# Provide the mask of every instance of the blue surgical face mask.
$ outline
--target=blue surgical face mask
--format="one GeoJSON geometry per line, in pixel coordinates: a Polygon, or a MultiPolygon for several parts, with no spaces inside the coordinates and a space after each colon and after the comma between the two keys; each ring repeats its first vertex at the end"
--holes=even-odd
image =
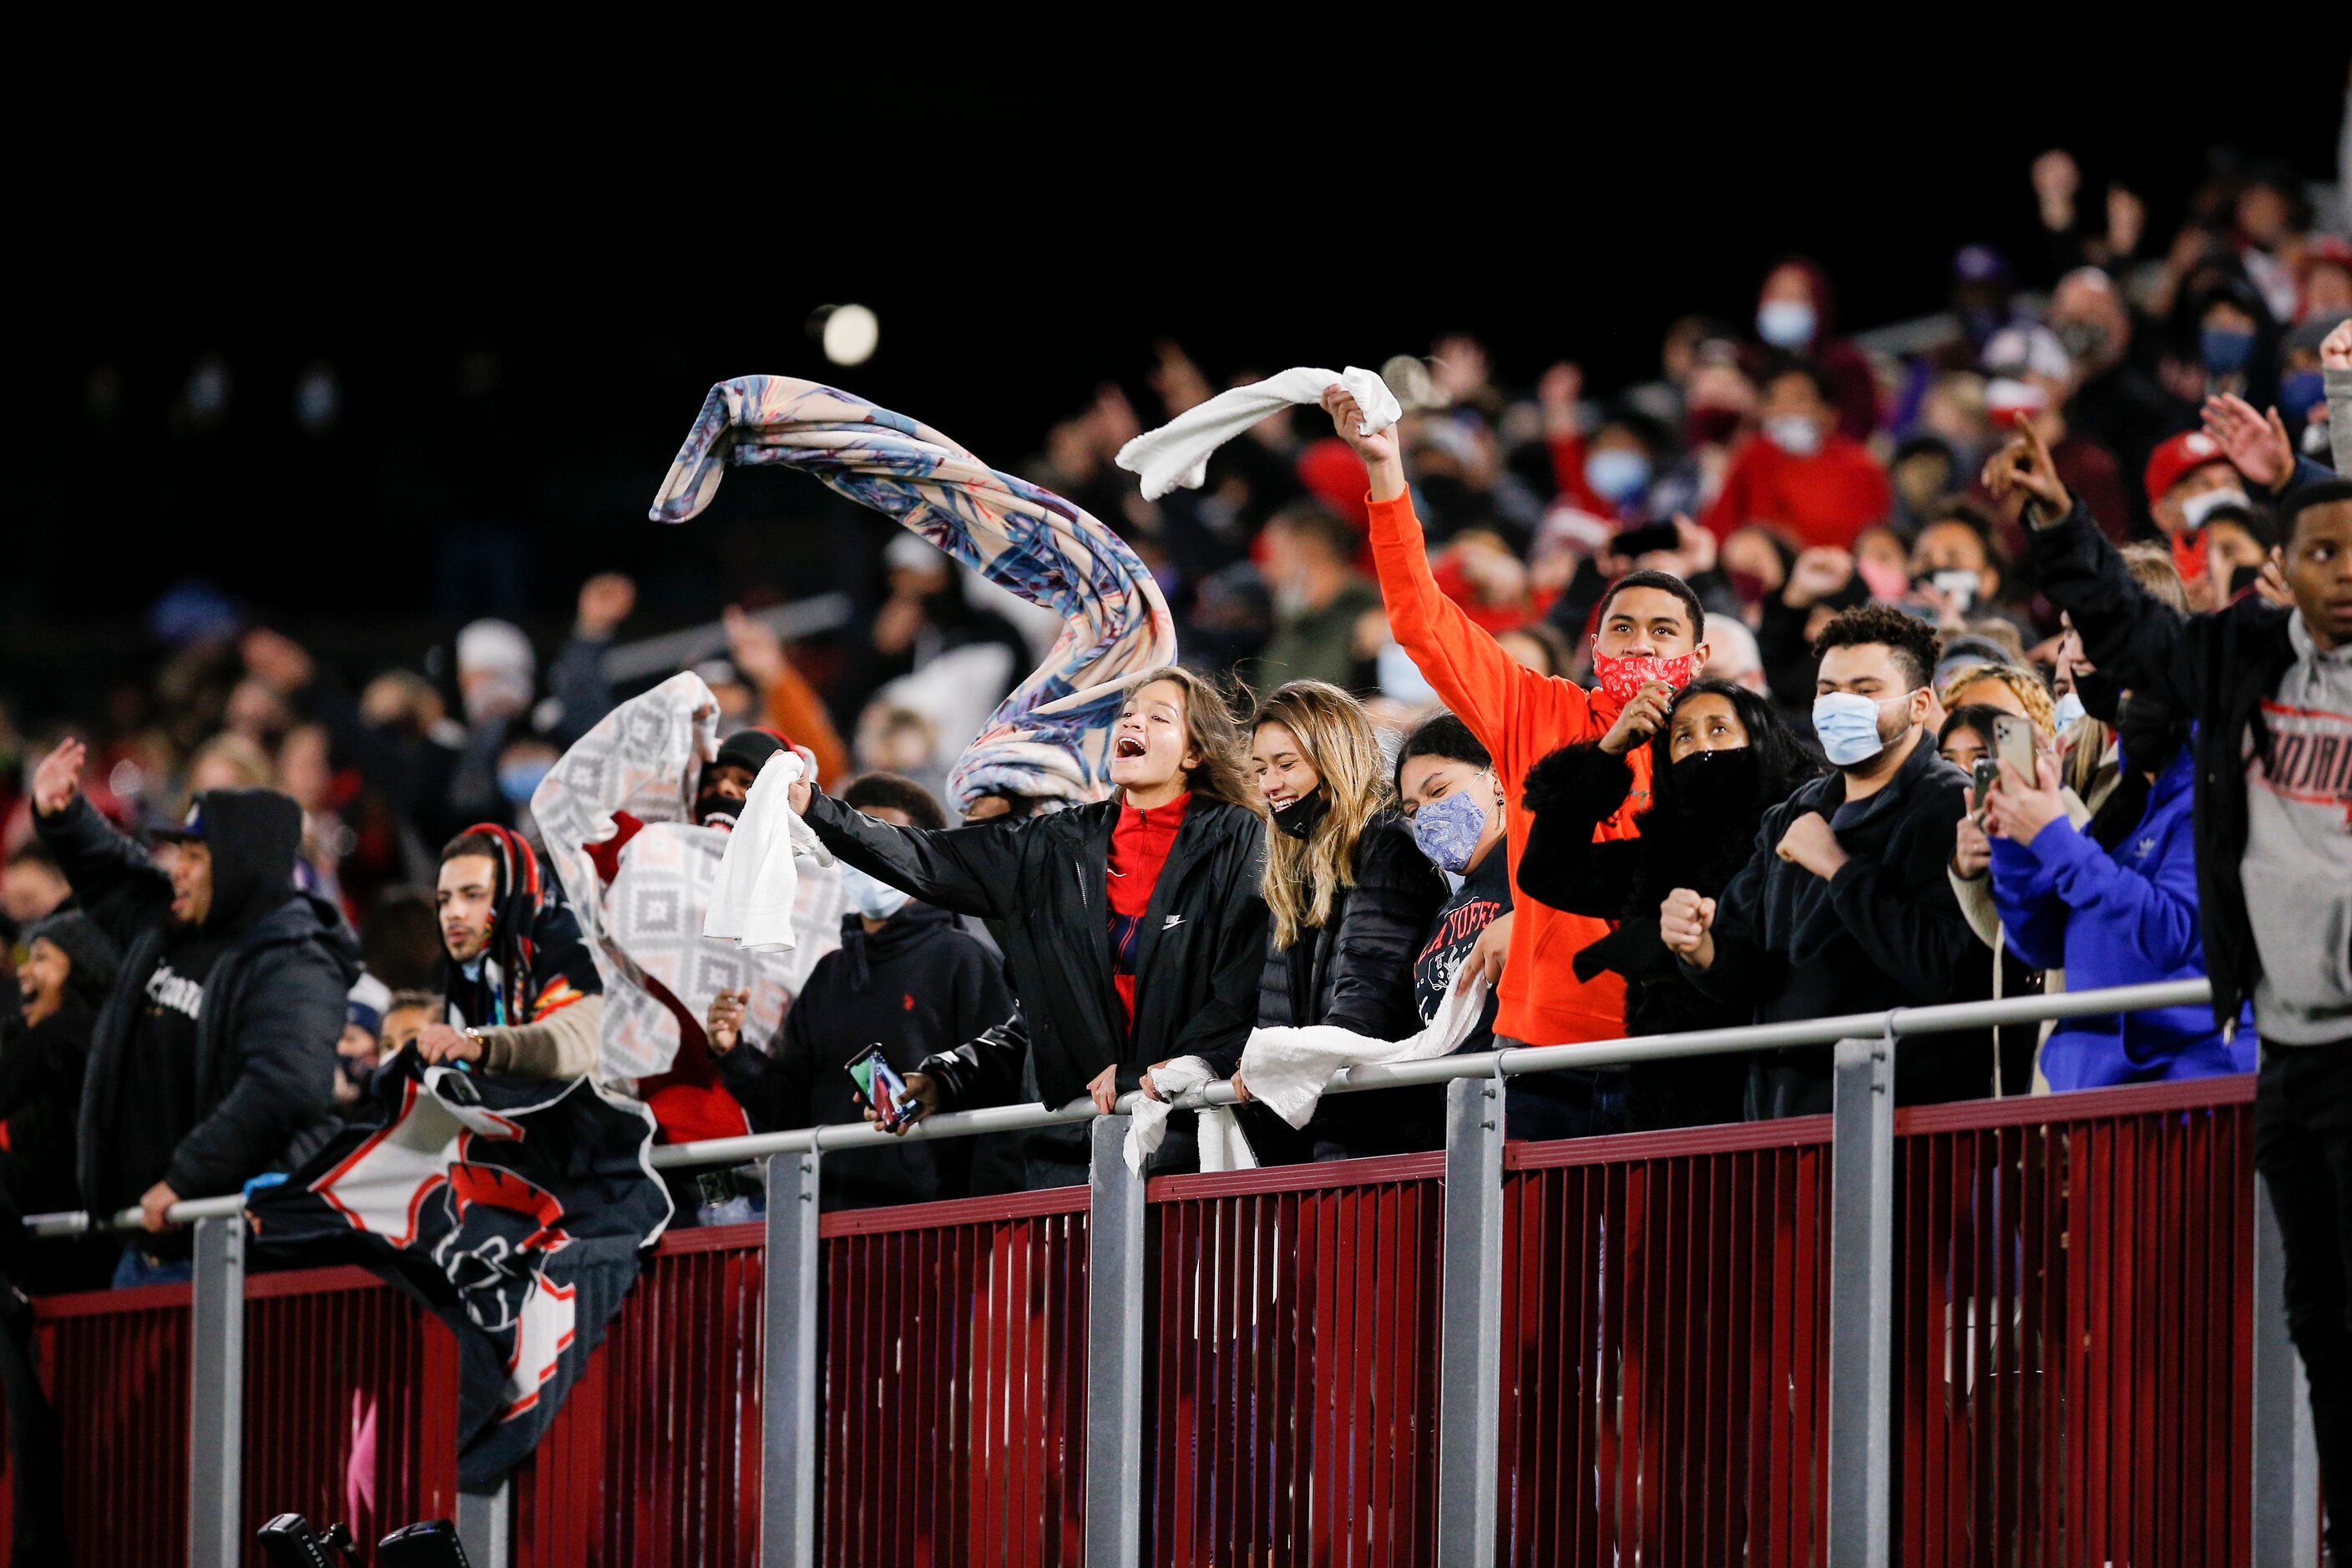
{"type": "Polygon", "coordinates": [[[845,862],[839,867],[842,889],[848,906],[856,913],[866,918],[879,921],[889,919],[910,901],[910,895],[880,880],[845,862]]]}
{"type": "Polygon", "coordinates": [[[1813,304],[1802,300],[1777,300],[1762,303],[1757,314],[1757,329],[1759,336],[1769,344],[1785,350],[1795,350],[1811,342],[1816,331],[1817,317],[1813,304]]]}
{"type": "Polygon", "coordinates": [[[2288,374],[2281,383],[2279,399],[2280,409],[2290,420],[2302,421],[2325,397],[2325,372],[2320,370],[2307,370],[2288,374]]]}
{"type": "Polygon", "coordinates": [[[2055,701],[2054,722],[2056,732],[2063,734],[2088,715],[2082,699],[2078,693],[2071,689],[2055,701]]]}
{"type": "Polygon", "coordinates": [[[1817,696],[1812,711],[1815,731],[1828,762],[1843,769],[1857,766],[1882,753],[1886,743],[1879,733],[1879,716],[1887,702],[1909,700],[1910,692],[1896,698],[1875,700],[1854,693],[1831,692],[1817,696]]]}
{"type": "Polygon", "coordinates": [[[1488,824],[1487,809],[1474,788],[1460,788],[1440,799],[1419,806],[1412,820],[1413,837],[1423,854],[1439,868],[1458,875],[1465,872],[1488,824]]]}
{"type": "Polygon", "coordinates": [[[539,784],[552,771],[552,761],[533,760],[508,764],[498,771],[498,784],[502,796],[512,805],[527,805],[539,784]]]}
{"type": "Polygon", "coordinates": [[[1594,450],[1586,458],[1584,478],[1594,491],[1614,504],[1637,495],[1649,483],[1652,465],[1643,453],[1624,447],[1606,447],[1594,450]]]}
{"type": "Polygon", "coordinates": [[[2254,335],[2250,331],[2221,328],[2205,328],[2200,333],[2200,351],[2204,366],[2211,374],[2221,375],[2232,374],[2242,368],[2250,355],[2254,341],[2254,335]]]}
{"type": "Polygon", "coordinates": [[[1807,417],[1794,414],[1776,416],[1764,422],[1763,431],[1768,440],[1789,455],[1801,458],[1809,457],[1819,451],[1822,442],[1822,434],[1819,426],[1807,417]]]}

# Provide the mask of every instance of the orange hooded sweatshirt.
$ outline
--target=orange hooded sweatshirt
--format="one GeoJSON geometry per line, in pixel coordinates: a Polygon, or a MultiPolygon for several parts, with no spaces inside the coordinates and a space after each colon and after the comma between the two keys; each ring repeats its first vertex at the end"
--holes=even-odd
{"type": "MultiPolygon", "coordinates": [[[[1370,541],[1392,634],[1452,710],[1492,754],[1505,792],[1506,847],[1514,892],[1515,919],[1499,994],[1495,1031],[1538,1046],[1613,1039],[1623,1035],[1623,982],[1612,972],[1580,983],[1571,968],[1574,954],[1612,930],[1610,922],[1566,913],[1526,898],[1517,889],[1518,866],[1528,826],[1520,798],[1528,768],[1561,745],[1599,741],[1622,711],[1619,702],[1563,679],[1539,675],[1520,666],[1437,586],[1428,563],[1423,536],[1408,492],[1391,501],[1370,500],[1370,541]]],[[[1595,831],[1601,840],[1635,837],[1632,818],[1649,804],[1650,752],[1645,744],[1627,752],[1635,784],[1625,804],[1595,831]]]]}

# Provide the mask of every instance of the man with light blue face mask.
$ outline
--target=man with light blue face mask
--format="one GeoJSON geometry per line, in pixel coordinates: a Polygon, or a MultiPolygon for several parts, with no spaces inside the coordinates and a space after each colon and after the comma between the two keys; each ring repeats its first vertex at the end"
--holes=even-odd
{"type": "MultiPolygon", "coordinates": [[[[705,1031],[725,1082],[760,1132],[859,1121],[863,1117],[846,1064],[876,1045],[903,1077],[914,1075],[927,1057],[952,1049],[1006,1019],[1014,1006],[995,952],[960,927],[957,917],[844,863],[839,868],[845,906],[839,949],[820,960],[786,1012],[772,1051],[741,1044],[748,993],[723,991],[711,1005],[705,1031]]],[[[897,1142],[887,1147],[829,1152],[824,1162],[824,1202],[827,1208],[868,1206],[963,1196],[967,1190],[971,1141],[897,1142]]],[[[912,779],[877,772],[853,780],[840,797],[848,805],[893,826],[938,829],[947,825],[939,802],[912,779]]]]}
{"type": "MultiPolygon", "coordinates": [[[[1937,643],[1927,624],[1885,605],[1866,605],[1838,615],[1821,634],[1813,725],[1833,771],[1765,814],[1752,858],[1715,900],[1678,889],[1661,906],[1660,932],[1695,987],[1720,1002],[1752,1005],[1758,1022],[1785,1022],[1948,1002],[1990,985],[1971,953],[1973,939],[1945,874],[1967,804],[1968,778],[1942,759],[1926,729],[1937,643]]],[[[1748,1110],[1752,1118],[1810,1114],[1831,1109],[1830,1052],[1824,1047],[1777,1052],[1751,1062],[1748,1110]]],[[[1982,1053],[1927,1046],[1897,1057],[1897,1097],[1908,1104],[1964,1097],[1984,1083],[1982,1053]]]]}

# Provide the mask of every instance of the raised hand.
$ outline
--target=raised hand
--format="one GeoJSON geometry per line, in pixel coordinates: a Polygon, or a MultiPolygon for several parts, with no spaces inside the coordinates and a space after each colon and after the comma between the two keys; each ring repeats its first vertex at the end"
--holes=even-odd
{"type": "Polygon", "coordinates": [[[2275,492],[2292,475],[2294,468],[2294,448],[2275,407],[2269,409],[2266,418],[2242,399],[2231,393],[2209,396],[2202,408],[2203,429],[2222,449],[2223,454],[2248,481],[2275,492]]]}
{"type": "Polygon", "coordinates": [[[35,812],[40,816],[51,816],[67,808],[79,792],[81,773],[88,753],[84,742],[69,737],[59,743],[39,764],[33,777],[31,797],[35,812]]]}
{"type": "Polygon", "coordinates": [[[2017,518],[2030,501],[2036,510],[2035,526],[2050,526],[2072,510],[2073,500],[2058,475],[2047,445],[2031,420],[2021,424],[2010,443],[1988,461],[1981,477],[1989,492],[2006,508],[2009,517],[2017,518]]]}
{"type": "Polygon", "coordinates": [[[1854,574],[1854,561],[1849,552],[1832,546],[1811,546],[1802,552],[1792,565],[1782,594],[1783,603],[1791,609],[1803,609],[1843,589],[1854,574]]]}
{"type": "Polygon", "coordinates": [[[706,1037],[709,1050],[722,1057],[731,1052],[740,1042],[742,1026],[750,994],[748,988],[721,989],[712,999],[706,1019],[706,1037]]]}
{"type": "Polygon", "coordinates": [[[731,604],[722,611],[722,620],[731,659],[737,668],[754,687],[762,690],[782,678],[789,664],[781,636],[773,626],[731,604]]]}
{"type": "Polygon", "coordinates": [[[590,640],[601,640],[611,636],[615,627],[633,612],[636,592],[635,584],[627,575],[618,573],[602,573],[589,578],[582,586],[578,597],[576,616],[578,634],[590,640]]]}
{"type": "Polygon", "coordinates": [[[240,654],[249,674],[283,695],[301,690],[311,684],[316,669],[311,655],[297,642],[273,630],[257,626],[247,632],[240,644],[240,654]]]}
{"type": "Polygon", "coordinates": [[[1336,382],[1323,395],[1319,405],[1331,416],[1337,433],[1369,464],[1395,461],[1399,454],[1396,427],[1392,426],[1368,436],[1359,433],[1365,417],[1356,399],[1336,382]]]}

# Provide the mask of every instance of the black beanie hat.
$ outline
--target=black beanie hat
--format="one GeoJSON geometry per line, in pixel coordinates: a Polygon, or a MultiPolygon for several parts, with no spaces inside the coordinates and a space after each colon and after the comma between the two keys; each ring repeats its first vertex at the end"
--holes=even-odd
{"type": "Polygon", "coordinates": [[[744,768],[756,777],[770,757],[789,745],[787,739],[777,731],[761,727],[739,731],[719,745],[712,766],[732,765],[744,768]]]}

